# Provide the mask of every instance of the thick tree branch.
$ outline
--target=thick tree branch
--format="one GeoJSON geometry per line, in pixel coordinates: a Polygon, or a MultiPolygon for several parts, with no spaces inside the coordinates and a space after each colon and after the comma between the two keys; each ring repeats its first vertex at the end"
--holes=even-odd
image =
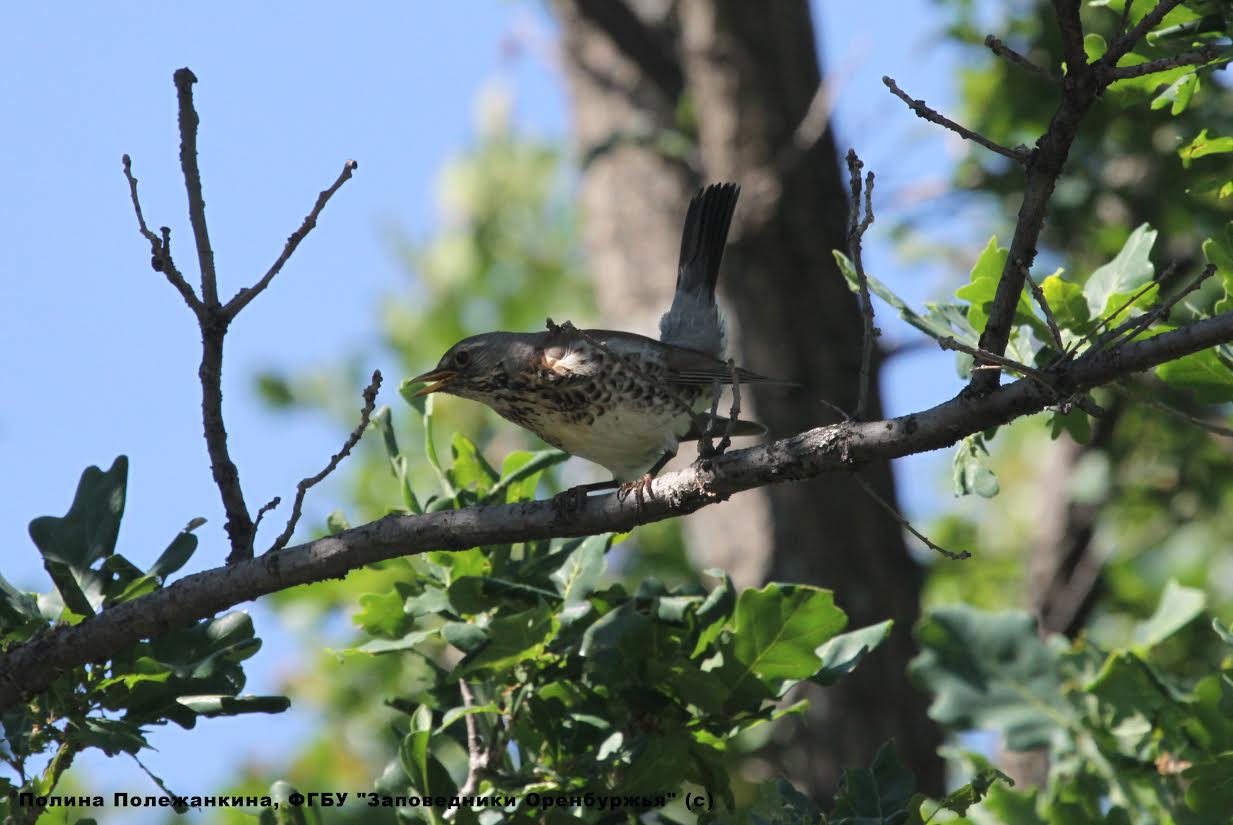
{"type": "Polygon", "coordinates": [[[753,487],[809,478],[870,463],[949,446],[962,437],[1040,410],[1069,396],[1233,339],[1233,311],[1141,341],[1085,355],[1048,372],[1049,387],[1036,380],[1021,380],[977,397],[966,393],[926,411],[888,420],[835,424],[703,461],[680,472],[660,476],[653,483],[654,496],[640,503],[608,496],[585,499],[576,511],[564,511],[550,500],[449,510],[419,515],[391,515],[371,523],[258,558],[190,575],[156,592],[109,609],[74,626],[60,626],[0,656],[0,712],[42,690],[67,669],[112,657],[137,641],[281,589],[345,575],[348,571],[377,561],[428,551],[629,530],[638,525],[687,514],[753,487]]]}

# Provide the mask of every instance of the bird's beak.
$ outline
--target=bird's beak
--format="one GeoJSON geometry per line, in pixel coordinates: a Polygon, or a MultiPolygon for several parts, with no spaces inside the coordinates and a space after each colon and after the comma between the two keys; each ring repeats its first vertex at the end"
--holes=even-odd
{"type": "Polygon", "coordinates": [[[455,371],[446,369],[435,369],[411,379],[413,383],[425,383],[426,385],[415,393],[414,397],[421,397],[444,389],[454,380],[457,374],[455,371]]]}

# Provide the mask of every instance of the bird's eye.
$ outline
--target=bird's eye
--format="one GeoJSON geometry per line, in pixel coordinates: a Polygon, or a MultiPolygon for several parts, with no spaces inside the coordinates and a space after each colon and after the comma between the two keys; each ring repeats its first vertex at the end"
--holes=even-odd
{"type": "Polygon", "coordinates": [[[471,361],[471,355],[469,351],[464,350],[455,354],[454,359],[453,359],[456,366],[461,367],[466,367],[471,361]]]}

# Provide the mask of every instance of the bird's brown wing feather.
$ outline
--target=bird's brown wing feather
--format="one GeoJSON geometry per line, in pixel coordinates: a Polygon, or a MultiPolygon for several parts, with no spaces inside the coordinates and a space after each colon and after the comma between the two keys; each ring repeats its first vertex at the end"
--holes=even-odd
{"type": "MultiPolygon", "coordinates": [[[[621,355],[636,357],[643,353],[655,353],[668,371],[672,382],[681,385],[712,385],[717,378],[721,384],[728,385],[732,383],[732,371],[728,364],[704,352],[663,343],[651,338],[630,332],[596,329],[586,333],[621,355]]],[[[740,383],[775,384],[795,386],[794,382],[780,380],[767,377],[738,366],[736,372],[740,383]]]]}

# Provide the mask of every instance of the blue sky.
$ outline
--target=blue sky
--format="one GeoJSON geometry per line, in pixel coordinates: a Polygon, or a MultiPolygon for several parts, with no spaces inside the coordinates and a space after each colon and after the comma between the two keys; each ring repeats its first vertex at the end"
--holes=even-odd
{"type": "MultiPolygon", "coordinates": [[[[187,65],[198,75],[199,147],[211,233],[224,297],[259,278],[346,158],[359,160],[357,175],[333,199],[319,225],[268,291],[244,311],[229,337],[224,374],[225,415],[250,506],[290,492],[338,447],[336,423],[308,415],[275,415],[262,408],[252,389],[253,372],[268,367],[297,373],[367,347],[392,388],[401,378],[377,350],[373,320],[382,296],[405,288],[408,277],[386,239],[390,224],[423,238],[436,224],[436,176],[444,162],[473,139],[476,97],[492,83],[512,94],[519,128],[538,135],[568,138],[568,101],[556,62],[553,24],[537,3],[470,0],[457,3],[300,4],[76,4],[4,4],[0,9],[0,144],[6,195],[0,202],[0,266],[6,298],[0,306],[0,456],[1,573],[21,588],[48,588],[25,527],[31,517],[65,512],[80,471],[90,463],[106,467],[121,452],[131,457],[127,512],[118,550],[146,566],[191,517],[208,517],[191,571],[220,564],[226,552],[221,509],[200,435],[199,340],[193,319],[175,291],[149,267],[149,248],[137,233],[119,158],[130,153],[149,223],[171,225],[178,263],[192,281],[195,269],[180,174],[172,71],[187,65]]],[[[937,43],[938,6],[928,0],[816,0],[824,58],[837,84],[839,141],[855,146],[878,176],[880,226],[866,248],[867,267],[911,300],[935,297],[956,274],[898,260],[882,233],[897,213],[952,209],[931,195],[958,154],[952,136],[915,119],[880,84],[883,73],[942,110],[953,105],[958,53],[937,43]]],[[[311,718],[295,710],[281,717],[207,722],[193,732],[157,731],[152,738],[162,752],[146,761],[176,789],[209,794],[229,772],[237,742],[249,743],[253,758],[280,753],[311,718]]],[[[949,356],[927,351],[894,359],[884,377],[890,411],[900,413],[941,402],[958,388],[949,356]]],[[[252,692],[270,692],[297,658],[294,646],[265,610],[251,606],[267,645],[250,667],[252,692]]],[[[946,456],[901,463],[902,486],[909,511],[924,517],[950,494],[939,481],[946,456]]],[[[89,755],[78,763],[109,789],[147,789],[149,784],[130,762],[89,755]]],[[[334,507],[328,484],[310,496],[305,524],[334,507]]],[[[909,336],[881,307],[880,324],[892,341],[909,336]]]]}

